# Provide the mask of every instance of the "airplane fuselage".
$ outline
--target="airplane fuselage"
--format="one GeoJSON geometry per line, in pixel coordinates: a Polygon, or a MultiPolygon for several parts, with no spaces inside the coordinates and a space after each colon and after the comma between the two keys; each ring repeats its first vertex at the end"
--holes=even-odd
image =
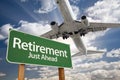
{"type": "Polygon", "coordinates": [[[75,44],[79,50],[80,51],[83,53],[86,53],[86,49],[81,39],[79,33],[78,35],[79,30],[83,27],[82,26],[84,27],[89,25],[84,25],[85,21],[83,21],[83,25],[78,24],[80,23],[75,23],[75,22],[72,17],[70,13],[70,10],[71,8],[69,3],[68,0],[56,0],[56,2],[58,5],[63,17],[64,21],[62,25],[60,27],[59,25],[58,32],[59,33],[61,33],[63,37],[63,39],[66,39],[70,36],[73,40],[75,43],[75,44]]]}

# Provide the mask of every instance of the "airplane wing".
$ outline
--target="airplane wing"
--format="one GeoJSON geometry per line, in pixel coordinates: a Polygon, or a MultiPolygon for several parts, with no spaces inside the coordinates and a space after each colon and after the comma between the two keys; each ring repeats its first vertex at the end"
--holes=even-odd
{"type": "Polygon", "coordinates": [[[120,23],[101,23],[93,22],[89,22],[86,18],[85,20],[77,21],[75,21],[75,27],[77,27],[79,33],[81,34],[85,34],[89,32],[93,32],[106,30],[108,28],[119,28],[120,27],[120,23]]]}
{"type": "Polygon", "coordinates": [[[53,30],[51,30],[39,36],[43,37],[51,39],[51,38],[54,34],[53,30]]]}
{"type": "Polygon", "coordinates": [[[102,23],[90,22],[90,27],[100,27],[113,28],[120,27],[120,23],[102,23]]]}
{"type": "Polygon", "coordinates": [[[87,29],[89,33],[91,30],[92,32],[105,30],[108,28],[115,28],[120,27],[120,24],[118,23],[100,23],[92,22],[91,21],[90,26],[89,25],[87,29]]]}
{"type": "Polygon", "coordinates": [[[57,26],[59,25],[57,23],[53,21],[53,22],[50,23],[52,29],[49,31],[39,36],[47,38],[52,39],[58,38],[62,36],[63,35],[59,32],[60,28],[58,28],[62,25],[57,26]]]}
{"type": "Polygon", "coordinates": [[[53,39],[63,36],[60,34],[55,34],[53,30],[51,30],[39,36],[44,37],[49,39],[53,39]]]}
{"type": "Polygon", "coordinates": [[[80,52],[79,52],[77,53],[76,53],[70,56],[73,57],[71,58],[75,57],[84,55],[86,55],[80,52]]]}

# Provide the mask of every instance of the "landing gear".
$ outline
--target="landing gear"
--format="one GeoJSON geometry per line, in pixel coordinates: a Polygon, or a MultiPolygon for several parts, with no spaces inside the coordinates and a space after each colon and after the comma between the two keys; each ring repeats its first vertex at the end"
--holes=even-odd
{"type": "Polygon", "coordinates": [[[80,33],[80,36],[85,36],[86,33],[80,33]]]}
{"type": "Polygon", "coordinates": [[[63,36],[63,40],[69,38],[68,36],[63,36]]]}
{"type": "Polygon", "coordinates": [[[79,29],[80,35],[81,36],[85,36],[86,33],[87,35],[87,31],[85,29],[81,29],[80,31],[79,29]]]}
{"type": "Polygon", "coordinates": [[[67,32],[65,32],[61,35],[63,35],[63,40],[69,38],[69,36],[67,32]]]}

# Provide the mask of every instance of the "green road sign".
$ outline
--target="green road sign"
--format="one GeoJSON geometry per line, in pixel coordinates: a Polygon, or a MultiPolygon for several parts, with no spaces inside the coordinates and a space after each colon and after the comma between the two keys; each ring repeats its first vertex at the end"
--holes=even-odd
{"type": "Polygon", "coordinates": [[[7,61],[10,62],[20,64],[31,64],[46,65],[50,66],[65,67],[71,68],[72,66],[71,58],[70,49],[69,45],[61,43],[47,39],[35,36],[21,32],[16,31],[14,30],[10,30],[9,41],[7,53],[7,61]]]}

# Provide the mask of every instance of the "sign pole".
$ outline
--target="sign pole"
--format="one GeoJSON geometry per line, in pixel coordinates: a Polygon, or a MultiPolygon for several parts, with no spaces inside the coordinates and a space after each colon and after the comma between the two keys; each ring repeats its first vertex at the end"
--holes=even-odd
{"type": "Polygon", "coordinates": [[[24,80],[24,74],[25,64],[19,64],[18,76],[18,80],[24,80]]]}
{"type": "Polygon", "coordinates": [[[64,69],[65,68],[58,68],[59,74],[59,80],[65,80],[64,69]]]}

